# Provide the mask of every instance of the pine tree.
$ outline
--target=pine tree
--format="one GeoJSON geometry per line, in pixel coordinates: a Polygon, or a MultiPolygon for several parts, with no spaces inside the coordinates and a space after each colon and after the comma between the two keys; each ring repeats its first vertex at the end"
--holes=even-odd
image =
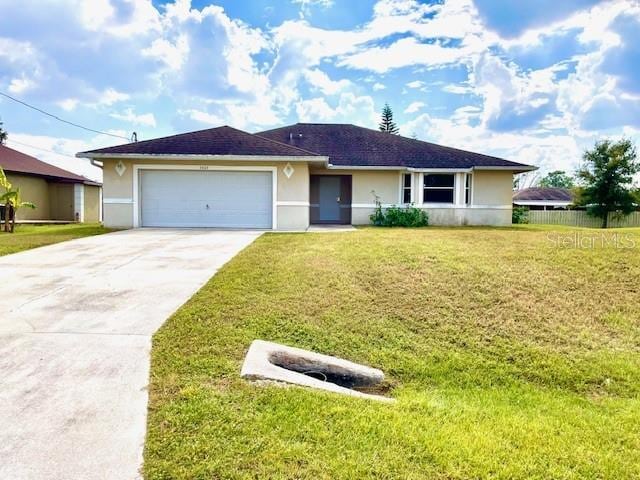
{"type": "Polygon", "coordinates": [[[394,134],[399,134],[399,130],[397,126],[393,120],[393,113],[391,107],[386,102],[381,115],[381,121],[379,125],[379,130],[383,132],[394,134]]]}

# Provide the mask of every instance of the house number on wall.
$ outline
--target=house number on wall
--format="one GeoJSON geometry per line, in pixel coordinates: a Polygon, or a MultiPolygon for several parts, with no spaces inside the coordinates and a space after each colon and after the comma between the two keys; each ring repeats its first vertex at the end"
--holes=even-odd
{"type": "Polygon", "coordinates": [[[210,167],[201,165],[199,168],[201,169],[199,170],[208,170],[209,168],[210,167]]]}

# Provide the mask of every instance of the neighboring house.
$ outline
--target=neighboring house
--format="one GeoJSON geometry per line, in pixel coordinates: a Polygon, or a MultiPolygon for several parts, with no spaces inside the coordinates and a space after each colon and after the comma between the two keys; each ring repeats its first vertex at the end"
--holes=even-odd
{"type": "Polygon", "coordinates": [[[102,162],[104,173],[104,224],[110,227],[197,227],[258,228],[284,230],[304,230],[311,224],[368,224],[377,198],[384,206],[413,204],[428,211],[431,224],[510,225],[511,221],[513,174],[536,169],[535,167],[346,124],[297,124],[255,134],[244,132],[227,126],[79,153],[80,157],[102,162]]]}
{"type": "Polygon", "coordinates": [[[517,206],[523,206],[527,207],[531,210],[542,210],[567,209],[573,202],[573,197],[572,193],[569,189],[552,187],[530,187],[515,192],[513,196],[513,204],[517,206]]]}
{"type": "Polygon", "coordinates": [[[101,218],[101,184],[44,162],[0,144],[0,165],[14,188],[20,188],[22,199],[36,204],[36,209],[23,208],[17,211],[17,220],[42,221],[65,221],[98,222],[101,218]]]}

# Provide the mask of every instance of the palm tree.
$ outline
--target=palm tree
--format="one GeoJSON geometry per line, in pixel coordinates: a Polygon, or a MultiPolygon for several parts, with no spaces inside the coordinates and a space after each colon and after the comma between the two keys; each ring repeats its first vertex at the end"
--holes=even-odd
{"type": "Polygon", "coordinates": [[[0,203],[4,203],[4,231],[14,233],[15,227],[16,213],[20,208],[25,207],[35,209],[36,207],[33,203],[29,202],[23,201],[21,195],[20,188],[12,189],[12,185],[8,180],[2,168],[0,166],[0,187],[6,191],[0,196],[0,203]]]}
{"type": "Polygon", "coordinates": [[[5,202],[5,231],[12,233],[14,233],[16,216],[18,210],[23,207],[34,209],[36,208],[35,204],[28,202],[22,200],[20,189],[19,187],[15,190],[9,191],[0,197],[0,201],[5,202]],[[9,226],[9,220],[10,222],[10,229],[9,226]]]}
{"type": "MultiPolygon", "coordinates": [[[[5,192],[3,196],[12,189],[12,185],[8,180],[2,168],[0,166],[0,186],[5,192]]],[[[2,216],[0,218],[0,223],[4,221],[5,223],[5,229],[6,231],[6,226],[8,222],[7,209],[5,204],[2,212],[2,216]]]]}

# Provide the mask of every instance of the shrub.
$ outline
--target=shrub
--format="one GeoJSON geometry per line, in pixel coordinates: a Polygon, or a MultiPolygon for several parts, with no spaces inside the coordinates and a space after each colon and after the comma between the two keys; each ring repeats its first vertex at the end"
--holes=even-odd
{"type": "Polygon", "coordinates": [[[383,210],[380,201],[376,199],[376,210],[370,217],[371,223],[376,226],[393,227],[422,227],[428,225],[428,214],[424,211],[412,205],[405,207],[392,206],[383,210]]]}
{"type": "Polygon", "coordinates": [[[525,224],[529,223],[529,208],[520,206],[522,207],[514,207],[512,211],[512,224],[525,224]]]}

